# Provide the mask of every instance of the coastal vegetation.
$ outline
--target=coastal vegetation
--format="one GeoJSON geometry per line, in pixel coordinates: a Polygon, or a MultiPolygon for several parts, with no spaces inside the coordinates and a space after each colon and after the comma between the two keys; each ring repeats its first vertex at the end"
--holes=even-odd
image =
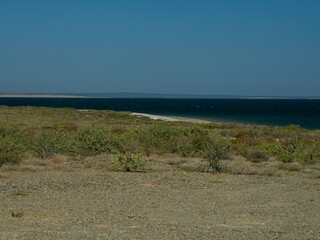
{"type": "Polygon", "coordinates": [[[146,117],[132,115],[128,112],[81,110],[65,108],[60,109],[39,107],[12,107],[0,106],[0,166],[6,164],[18,164],[22,159],[32,157],[43,159],[47,159],[59,154],[73,158],[81,158],[106,154],[112,155],[114,160],[110,163],[115,170],[134,171],[144,170],[147,156],[154,155],[172,154],[184,158],[203,158],[203,170],[216,172],[223,170],[219,160],[226,159],[231,159],[236,156],[242,157],[249,162],[259,163],[274,160],[285,164],[295,162],[302,165],[315,163],[320,161],[320,130],[308,130],[294,125],[278,127],[252,125],[248,126],[232,123],[206,123],[172,122],[152,120],[146,117]]]}

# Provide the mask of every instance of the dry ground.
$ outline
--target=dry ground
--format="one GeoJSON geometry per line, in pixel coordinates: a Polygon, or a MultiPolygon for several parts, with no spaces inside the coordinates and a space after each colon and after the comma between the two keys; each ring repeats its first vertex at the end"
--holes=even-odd
{"type": "Polygon", "coordinates": [[[104,167],[109,156],[100,156],[95,159],[77,160],[71,161],[62,157],[58,157],[47,160],[32,159],[26,160],[19,166],[5,166],[0,169],[0,239],[143,239],[320,239],[320,170],[315,166],[299,171],[289,171],[277,170],[275,163],[268,166],[250,165],[238,159],[232,166],[238,169],[241,164],[245,166],[241,172],[229,171],[243,174],[221,174],[199,173],[191,171],[193,163],[196,159],[189,160],[170,157],[151,157],[150,170],[144,173],[110,172],[104,167]]]}

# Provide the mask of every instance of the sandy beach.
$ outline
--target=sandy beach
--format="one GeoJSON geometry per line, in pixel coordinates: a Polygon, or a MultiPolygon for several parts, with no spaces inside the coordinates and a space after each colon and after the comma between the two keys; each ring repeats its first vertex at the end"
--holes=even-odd
{"type": "Polygon", "coordinates": [[[137,113],[135,112],[131,114],[135,116],[142,116],[147,117],[153,120],[157,120],[172,121],[192,122],[195,123],[211,123],[211,121],[204,120],[200,119],[189,118],[185,117],[168,116],[154,115],[153,114],[137,113]]]}

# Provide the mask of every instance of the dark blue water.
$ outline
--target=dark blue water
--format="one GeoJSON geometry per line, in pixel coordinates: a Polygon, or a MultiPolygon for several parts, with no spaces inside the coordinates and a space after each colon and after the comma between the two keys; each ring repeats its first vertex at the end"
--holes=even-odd
{"type": "Polygon", "coordinates": [[[0,98],[0,105],[15,106],[28,106],[64,107],[68,107],[80,109],[86,109],[126,111],[155,114],[162,115],[190,117],[225,122],[235,122],[247,124],[280,125],[280,126],[294,124],[310,129],[320,129],[320,100],[286,99],[191,99],[172,99],[114,98],[14,98],[0,98]]]}

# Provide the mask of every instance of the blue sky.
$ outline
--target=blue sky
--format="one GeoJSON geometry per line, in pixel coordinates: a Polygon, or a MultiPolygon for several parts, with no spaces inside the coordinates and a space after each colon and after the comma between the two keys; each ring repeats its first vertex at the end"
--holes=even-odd
{"type": "Polygon", "coordinates": [[[116,0],[118,1],[50,0],[33,1],[0,0],[0,93],[73,93],[134,92],[200,94],[291,96],[320,96],[320,1],[304,0],[228,1],[150,0],[146,1],[116,0]]]}

